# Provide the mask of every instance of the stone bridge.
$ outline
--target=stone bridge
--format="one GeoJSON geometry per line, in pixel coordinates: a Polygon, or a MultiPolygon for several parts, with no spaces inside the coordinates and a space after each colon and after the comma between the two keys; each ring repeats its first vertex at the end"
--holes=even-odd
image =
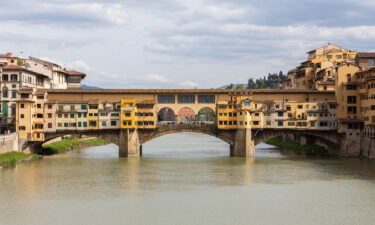
{"type": "MultiPolygon", "coordinates": [[[[244,129],[222,130],[216,128],[214,124],[159,124],[156,129],[115,129],[85,130],[81,131],[77,130],[68,130],[45,134],[46,141],[66,135],[83,135],[101,138],[119,146],[119,156],[142,156],[142,145],[158,137],[169,134],[183,132],[190,132],[206,134],[222,140],[230,145],[230,156],[247,156],[251,157],[255,155],[255,145],[270,138],[281,136],[287,141],[296,142],[302,144],[316,144],[324,147],[329,150],[331,154],[336,155],[354,156],[359,152],[353,148],[353,143],[356,144],[356,137],[348,138],[346,134],[339,134],[335,131],[279,129],[244,129]],[[352,146],[350,149],[346,146],[352,146]]],[[[29,144],[31,151],[37,152],[43,143],[41,142],[33,142],[29,144]]]]}

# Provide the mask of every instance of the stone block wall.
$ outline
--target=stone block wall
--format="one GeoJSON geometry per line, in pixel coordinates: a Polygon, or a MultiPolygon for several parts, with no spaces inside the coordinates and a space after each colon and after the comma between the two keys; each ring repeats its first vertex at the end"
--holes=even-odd
{"type": "Polygon", "coordinates": [[[16,133],[11,133],[13,134],[8,134],[0,135],[0,154],[6,153],[8,152],[17,151],[19,150],[18,145],[18,134],[16,133]]]}

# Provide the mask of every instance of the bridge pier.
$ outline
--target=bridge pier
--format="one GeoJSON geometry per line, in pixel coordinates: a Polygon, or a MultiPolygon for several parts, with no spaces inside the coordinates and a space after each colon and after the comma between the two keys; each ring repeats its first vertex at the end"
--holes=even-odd
{"type": "Polygon", "coordinates": [[[139,156],[141,155],[141,149],[139,141],[138,133],[137,129],[121,129],[119,133],[119,157],[139,156]]]}
{"type": "Polygon", "coordinates": [[[239,157],[254,157],[255,155],[255,146],[254,141],[252,138],[251,128],[246,128],[244,129],[238,129],[236,132],[234,143],[230,145],[230,156],[239,157]]]}

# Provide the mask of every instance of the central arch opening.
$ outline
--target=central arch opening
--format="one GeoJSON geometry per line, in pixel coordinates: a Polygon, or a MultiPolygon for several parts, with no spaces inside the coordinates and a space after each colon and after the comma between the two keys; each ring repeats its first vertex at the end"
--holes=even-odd
{"type": "Polygon", "coordinates": [[[182,132],[180,133],[168,134],[154,139],[142,145],[142,156],[146,157],[149,156],[182,156],[186,157],[213,156],[229,156],[229,144],[215,137],[209,135],[197,133],[187,132],[182,132]]]}

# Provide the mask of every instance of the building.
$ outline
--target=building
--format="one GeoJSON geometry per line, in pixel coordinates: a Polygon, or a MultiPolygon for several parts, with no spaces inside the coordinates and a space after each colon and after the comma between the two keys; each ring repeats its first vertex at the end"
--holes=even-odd
{"type": "Polygon", "coordinates": [[[282,87],[288,89],[307,89],[328,90],[332,90],[334,86],[331,82],[334,82],[334,75],[333,70],[335,66],[340,64],[346,62],[354,63],[358,53],[338,46],[330,43],[328,44],[322,47],[312,50],[307,53],[308,55],[307,60],[303,62],[296,68],[288,72],[288,78],[282,83],[282,87]]]}
{"type": "Polygon", "coordinates": [[[17,57],[13,57],[11,53],[0,54],[0,86],[1,96],[0,100],[1,104],[1,126],[2,132],[9,130],[15,130],[16,102],[23,98],[17,92],[24,88],[30,88],[34,90],[39,89],[57,89],[80,88],[82,79],[84,79],[86,75],[76,71],[68,70],[56,64],[43,60],[31,57],[27,59],[22,59],[17,57]]]}

